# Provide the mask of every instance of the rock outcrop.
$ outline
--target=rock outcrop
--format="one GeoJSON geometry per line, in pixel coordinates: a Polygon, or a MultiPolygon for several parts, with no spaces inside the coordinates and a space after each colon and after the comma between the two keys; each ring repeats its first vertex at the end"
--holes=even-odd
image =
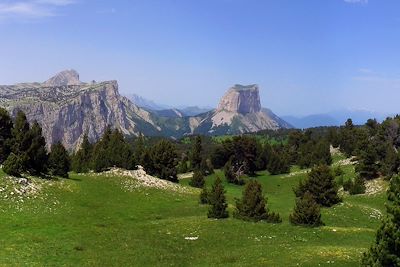
{"type": "Polygon", "coordinates": [[[52,87],[59,86],[79,85],[83,84],[82,83],[79,78],[79,74],[77,71],[73,70],[66,70],[59,73],[45,82],[44,81],[44,86],[52,87]]]}
{"type": "Polygon", "coordinates": [[[245,86],[237,84],[228,90],[221,100],[218,106],[217,111],[226,111],[228,112],[244,114],[260,112],[261,110],[261,105],[259,93],[259,89],[257,85],[251,85],[245,86]]]}
{"type": "Polygon", "coordinates": [[[77,74],[67,72],[63,72],[44,83],[28,83],[11,86],[0,86],[0,106],[5,107],[14,117],[19,109],[25,112],[30,122],[37,121],[42,125],[43,133],[49,146],[53,143],[61,141],[70,151],[78,146],[86,132],[92,141],[99,139],[108,125],[120,129],[125,135],[136,135],[141,132],[153,135],[159,135],[161,130],[154,121],[151,113],[136,106],[127,99],[119,95],[117,81],[111,81],[93,84],[82,83],[71,85],[71,82],[76,83],[77,74]],[[64,85],[48,86],[52,83],[64,85]]]}
{"type": "Polygon", "coordinates": [[[126,98],[119,94],[117,81],[113,81],[85,83],[79,80],[79,75],[76,71],[70,70],[60,73],[43,83],[26,83],[7,86],[0,86],[0,106],[6,108],[14,117],[19,109],[25,112],[30,122],[37,121],[41,124],[49,148],[54,143],[60,141],[70,150],[76,149],[80,144],[86,132],[91,141],[96,141],[101,137],[105,129],[109,125],[120,130],[127,136],[137,135],[141,133],[152,136],[163,136],[177,138],[192,134],[214,135],[223,134],[238,134],[248,132],[253,132],[265,129],[275,129],[291,127],[268,109],[261,109],[259,90],[256,85],[246,86],[236,85],[229,90],[222,99],[217,109],[195,116],[185,116],[180,111],[166,112],[151,112],[139,107],[126,98]]]}
{"type": "Polygon", "coordinates": [[[235,85],[228,90],[222,98],[216,110],[208,113],[195,131],[195,133],[204,133],[216,135],[225,134],[239,134],[249,132],[254,132],[266,129],[276,130],[280,128],[291,128],[291,125],[290,125],[281,119],[270,110],[262,108],[261,105],[259,93],[259,89],[257,85],[250,85],[246,86],[240,85],[235,85]]]}

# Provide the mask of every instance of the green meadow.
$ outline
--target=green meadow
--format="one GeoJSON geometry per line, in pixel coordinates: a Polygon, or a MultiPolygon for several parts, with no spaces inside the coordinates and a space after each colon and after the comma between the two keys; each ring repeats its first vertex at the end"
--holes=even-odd
{"type": "MultiPolygon", "coordinates": [[[[71,179],[45,181],[32,177],[38,191],[31,195],[19,197],[15,192],[12,180],[0,173],[0,231],[1,237],[0,266],[357,266],[363,252],[372,244],[381,216],[385,214],[385,191],[383,187],[377,194],[355,196],[343,195],[343,203],[322,211],[322,219],[326,225],[319,228],[304,228],[290,225],[288,218],[293,209],[295,200],[292,188],[307,175],[304,171],[294,168],[290,175],[272,176],[262,171],[254,178],[262,183],[271,210],[280,213],[284,223],[276,224],[246,222],[235,219],[215,220],[207,218],[207,207],[198,203],[199,190],[190,188],[184,192],[178,192],[160,189],[127,186],[132,178],[100,175],[83,175],[71,174],[71,179]]],[[[231,215],[234,209],[235,198],[241,197],[242,187],[224,183],[231,215]]],[[[207,178],[207,185],[211,185],[216,176],[224,177],[220,170],[207,178]]],[[[351,177],[355,174],[353,166],[345,166],[345,177],[351,177]]],[[[182,179],[181,186],[188,187],[188,179],[182,179]]]]}

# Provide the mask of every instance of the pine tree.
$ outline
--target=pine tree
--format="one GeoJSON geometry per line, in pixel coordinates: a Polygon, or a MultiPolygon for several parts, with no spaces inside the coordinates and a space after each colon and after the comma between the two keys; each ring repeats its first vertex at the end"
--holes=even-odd
{"type": "Polygon", "coordinates": [[[204,184],[199,197],[200,204],[209,204],[209,194],[206,184],[204,184]]]}
{"type": "Polygon", "coordinates": [[[23,169],[23,163],[21,158],[13,153],[11,153],[6,160],[3,165],[3,171],[7,174],[16,177],[20,177],[24,170],[23,169]]]}
{"type": "Polygon", "coordinates": [[[11,140],[12,134],[11,136],[11,131],[13,127],[13,123],[9,114],[5,109],[1,108],[0,109],[0,164],[1,164],[6,160],[9,155],[11,151],[11,140]]]}
{"type": "Polygon", "coordinates": [[[70,170],[70,158],[68,153],[65,148],[62,144],[61,142],[56,142],[58,143],[52,145],[51,150],[49,154],[49,166],[50,174],[54,176],[59,176],[64,178],[68,178],[68,173],[70,170]]]}
{"type": "Polygon", "coordinates": [[[245,220],[258,221],[262,220],[273,223],[278,223],[282,221],[278,214],[269,212],[267,205],[267,199],[263,196],[261,184],[255,180],[250,180],[246,185],[241,199],[236,199],[236,210],[234,214],[234,217],[245,220]]]}
{"type": "Polygon", "coordinates": [[[201,156],[202,150],[202,140],[200,136],[196,136],[195,142],[192,149],[191,156],[191,166],[193,170],[199,169],[199,170],[201,169],[202,155],[201,156]]]}
{"type": "Polygon", "coordinates": [[[289,163],[287,159],[283,153],[279,153],[275,151],[273,151],[270,156],[270,158],[267,165],[267,169],[271,175],[276,175],[280,174],[289,173],[290,171],[290,167],[289,163]]]}
{"type": "Polygon", "coordinates": [[[316,202],[321,206],[330,207],[340,202],[341,200],[338,195],[338,190],[335,183],[334,177],[330,169],[327,165],[321,165],[312,169],[305,181],[301,181],[298,187],[295,191],[296,197],[302,198],[307,191],[311,194],[316,202]]]}
{"type": "Polygon", "coordinates": [[[224,168],[224,172],[225,178],[226,179],[228,183],[237,183],[238,178],[237,178],[235,173],[234,173],[231,160],[230,160],[225,164],[224,168]]]}
{"type": "Polygon", "coordinates": [[[15,120],[14,125],[11,131],[12,135],[12,146],[11,150],[15,155],[19,155],[27,151],[30,145],[29,133],[30,127],[26,117],[25,113],[21,111],[18,111],[15,120]]]}
{"type": "Polygon", "coordinates": [[[356,172],[358,172],[361,178],[368,180],[371,179],[378,177],[378,168],[379,170],[377,163],[376,163],[378,159],[377,156],[376,149],[369,143],[364,150],[361,151],[361,155],[360,156],[358,165],[356,167],[356,172]]]}
{"type": "Polygon", "coordinates": [[[385,156],[382,162],[381,170],[384,175],[388,177],[390,177],[393,175],[398,173],[398,169],[400,165],[400,160],[399,155],[395,150],[391,144],[388,144],[386,149],[385,156]]]}
{"type": "Polygon", "coordinates": [[[92,157],[92,167],[95,172],[101,172],[112,166],[110,160],[110,159],[107,154],[108,154],[108,150],[111,136],[112,135],[112,131],[110,126],[108,126],[105,130],[103,135],[101,139],[94,145],[92,157]]]}
{"type": "Polygon", "coordinates": [[[289,217],[290,222],[294,225],[300,225],[304,226],[317,227],[323,225],[321,218],[321,214],[319,205],[315,201],[311,193],[307,191],[303,196],[296,199],[296,205],[293,212],[289,217]]]}
{"type": "Polygon", "coordinates": [[[400,266],[400,190],[400,180],[399,176],[394,176],[391,180],[388,192],[387,216],[383,219],[380,227],[377,232],[375,242],[369,250],[368,252],[363,255],[362,262],[362,266],[400,266]]]}
{"type": "Polygon", "coordinates": [[[152,152],[151,148],[146,148],[142,156],[141,165],[148,174],[153,175],[154,175],[156,171],[155,170],[152,157],[152,152]]]}
{"type": "Polygon", "coordinates": [[[357,175],[354,180],[355,181],[352,181],[350,185],[349,190],[348,190],[351,195],[364,194],[366,190],[365,181],[361,176],[357,175]]]}
{"type": "Polygon", "coordinates": [[[169,141],[164,139],[160,141],[155,145],[154,145],[151,151],[152,170],[151,174],[156,176],[162,179],[168,180],[174,182],[178,181],[177,177],[177,173],[178,157],[175,146],[169,141]]]}
{"type": "Polygon", "coordinates": [[[208,198],[210,206],[208,213],[208,218],[213,218],[220,219],[229,217],[228,211],[227,210],[227,206],[224,187],[223,187],[221,179],[217,177],[212,187],[212,189],[210,193],[208,198]]]}
{"type": "Polygon", "coordinates": [[[77,151],[73,157],[72,162],[72,170],[78,173],[85,173],[89,171],[91,167],[91,162],[93,146],[89,141],[88,136],[86,133],[83,138],[83,140],[79,150],[77,151]]]}
{"type": "Polygon", "coordinates": [[[133,149],[130,146],[126,141],[124,136],[123,136],[122,132],[117,129],[115,129],[111,134],[109,142],[107,149],[106,157],[108,158],[109,166],[107,167],[115,166],[120,168],[129,169],[133,169],[135,166],[133,149]]]}
{"type": "Polygon", "coordinates": [[[30,142],[30,145],[26,152],[27,160],[26,167],[30,174],[34,175],[38,175],[46,173],[47,171],[48,154],[46,148],[46,143],[45,139],[42,134],[42,129],[39,124],[35,121],[29,131],[28,134],[30,142]]]}
{"type": "Polygon", "coordinates": [[[141,166],[144,167],[143,159],[145,151],[144,136],[140,133],[135,142],[134,153],[135,162],[136,164],[141,166]]]}
{"type": "Polygon", "coordinates": [[[200,170],[195,170],[193,176],[190,181],[189,183],[192,187],[201,188],[204,186],[205,182],[204,176],[200,170]]]}

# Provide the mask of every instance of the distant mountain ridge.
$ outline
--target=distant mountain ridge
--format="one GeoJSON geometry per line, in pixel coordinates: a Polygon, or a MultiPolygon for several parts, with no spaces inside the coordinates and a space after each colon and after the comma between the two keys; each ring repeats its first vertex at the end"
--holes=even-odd
{"type": "Polygon", "coordinates": [[[282,116],[283,119],[288,122],[295,127],[303,129],[308,128],[324,126],[339,126],[343,125],[348,118],[352,119],[354,124],[359,125],[365,124],[368,119],[374,118],[378,120],[378,121],[382,121],[388,117],[393,116],[393,114],[387,114],[375,112],[364,110],[338,110],[323,114],[313,114],[301,117],[293,116],[282,116]]]}
{"type": "MultiPolygon", "coordinates": [[[[6,108],[14,117],[19,109],[25,112],[30,122],[37,121],[42,125],[43,133],[49,146],[53,143],[60,141],[71,151],[80,145],[84,134],[88,134],[90,140],[94,141],[99,139],[108,125],[120,129],[122,133],[129,136],[143,134],[151,136],[161,136],[177,138],[193,134],[213,135],[224,134],[238,134],[268,129],[288,128],[292,127],[269,110],[261,108],[259,96],[258,86],[234,86],[224,95],[217,109],[192,116],[184,114],[181,110],[169,110],[167,114],[160,114],[164,111],[154,112],[138,106],[119,94],[117,81],[111,81],[86,83],[79,80],[79,74],[73,70],[67,70],[59,73],[45,82],[26,83],[0,86],[0,106],[6,108]]],[[[188,108],[193,112],[198,112],[198,108],[188,108]]]]}

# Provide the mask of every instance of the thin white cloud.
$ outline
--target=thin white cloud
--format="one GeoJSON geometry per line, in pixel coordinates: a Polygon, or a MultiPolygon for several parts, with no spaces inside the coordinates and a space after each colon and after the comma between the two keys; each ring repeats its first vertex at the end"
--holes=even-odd
{"type": "Polygon", "coordinates": [[[4,21],[5,20],[11,19],[15,20],[20,19],[37,19],[41,18],[57,16],[59,15],[58,10],[60,7],[70,5],[77,2],[73,0],[30,0],[12,1],[8,1],[0,0],[0,19],[4,21]]]}
{"type": "Polygon", "coordinates": [[[65,6],[70,5],[76,3],[76,1],[74,0],[36,0],[35,2],[39,4],[45,4],[59,6],[65,6]]]}
{"type": "Polygon", "coordinates": [[[368,4],[368,0],[344,0],[345,3],[354,4],[368,4]]]}

